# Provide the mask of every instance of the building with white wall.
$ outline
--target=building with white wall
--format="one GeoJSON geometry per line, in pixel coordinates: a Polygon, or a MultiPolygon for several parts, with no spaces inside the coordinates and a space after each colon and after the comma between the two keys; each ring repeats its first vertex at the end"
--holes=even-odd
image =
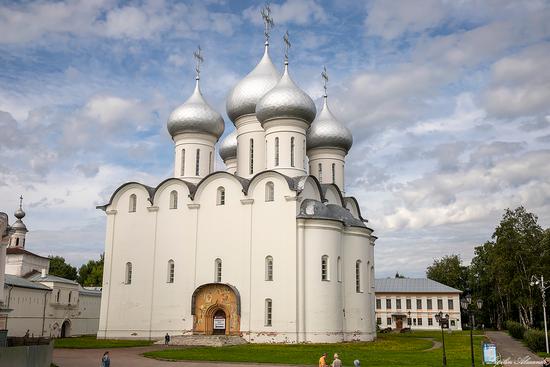
{"type": "Polygon", "coordinates": [[[326,94],[319,115],[313,100],[291,79],[289,62],[286,58],[282,76],[269,57],[269,44],[266,38],[264,54],[257,66],[232,89],[227,99],[227,113],[236,128],[221,144],[219,153],[228,169],[214,172],[215,144],[224,132],[224,119],[204,100],[197,72],[195,89],[190,98],[171,113],[167,125],[175,147],[174,175],[153,187],[135,182],[122,184],[102,208],[107,215],[103,293],[98,338],[159,338],[165,335],[206,334],[240,335],[250,342],[333,342],[375,339],[374,290],[374,237],[361,214],[357,200],[343,194],[345,158],[352,144],[351,132],[330,113],[326,94]]]}
{"type": "MultiPolygon", "coordinates": [[[[49,274],[49,258],[35,254],[25,249],[27,228],[23,222],[25,215],[20,203],[19,209],[15,213],[16,221],[11,225],[4,225],[4,232],[0,227],[0,232],[5,234],[4,245],[0,249],[0,271],[2,271],[2,280],[0,296],[0,330],[8,330],[7,336],[23,336],[28,332],[30,336],[61,337],[77,335],[97,334],[101,301],[101,290],[85,289],[74,281],[49,274]]],[[[7,224],[7,217],[5,217],[4,223],[7,224]]]]}
{"type": "Polygon", "coordinates": [[[445,315],[449,315],[449,330],[461,330],[460,294],[463,292],[430,279],[420,278],[387,278],[385,279],[376,279],[375,283],[376,291],[376,323],[382,329],[386,328],[399,329],[408,327],[414,330],[431,330],[440,328],[435,315],[441,312],[445,315]]]}

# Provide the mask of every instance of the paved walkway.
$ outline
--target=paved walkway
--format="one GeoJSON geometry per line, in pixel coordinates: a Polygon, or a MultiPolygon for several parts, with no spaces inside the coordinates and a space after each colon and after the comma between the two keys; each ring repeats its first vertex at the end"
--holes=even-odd
{"type": "MultiPolygon", "coordinates": [[[[247,364],[231,363],[209,362],[190,362],[184,361],[178,362],[160,361],[144,357],[140,355],[145,352],[164,349],[168,347],[162,346],[149,346],[147,347],[119,348],[109,349],[112,366],[121,367],[203,367],[227,366],[234,367],[269,366],[265,364],[247,364]]],[[[54,349],[53,356],[53,363],[60,367],[98,367],[102,356],[106,349],[54,349]]],[[[280,365],[280,367],[297,367],[295,366],[288,366],[280,365]]],[[[180,346],[175,348],[182,348],[180,346]]]]}
{"type": "Polygon", "coordinates": [[[516,366],[523,365],[540,366],[542,363],[542,359],[533,353],[519,341],[513,338],[503,331],[487,331],[486,336],[497,345],[497,351],[501,356],[503,362],[504,362],[503,366],[516,366]]]}

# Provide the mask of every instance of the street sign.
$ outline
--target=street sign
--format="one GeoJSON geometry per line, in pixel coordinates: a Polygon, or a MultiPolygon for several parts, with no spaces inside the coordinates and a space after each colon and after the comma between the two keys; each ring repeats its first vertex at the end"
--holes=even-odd
{"type": "Polygon", "coordinates": [[[483,364],[495,365],[497,362],[497,353],[496,344],[492,343],[484,342],[482,346],[482,352],[483,364]]]}

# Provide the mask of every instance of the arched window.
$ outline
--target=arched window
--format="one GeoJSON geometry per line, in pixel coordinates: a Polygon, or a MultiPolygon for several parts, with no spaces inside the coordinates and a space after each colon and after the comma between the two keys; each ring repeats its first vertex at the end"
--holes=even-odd
{"type": "Polygon", "coordinates": [[[249,143],[249,174],[253,174],[254,172],[254,140],[252,139],[250,139],[249,143]]]}
{"type": "Polygon", "coordinates": [[[269,299],[265,299],[265,326],[272,326],[272,300],[268,298],[269,299]]]}
{"type": "Polygon", "coordinates": [[[371,265],[370,270],[370,280],[371,292],[375,289],[375,285],[374,276],[375,276],[374,267],[375,266],[371,265]]]}
{"type": "Polygon", "coordinates": [[[20,240],[18,236],[15,241],[15,246],[18,247],[19,245],[19,240],[20,240]]]}
{"type": "Polygon", "coordinates": [[[225,191],[224,187],[219,186],[217,190],[217,205],[225,205],[225,191]]]}
{"type": "Polygon", "coordinates": [[[361,260],[357,260],[356,262],[355,271],[355,275],[356,291],[357,293],[361,293],[362,292],[361,275],[361,260]]]}
{"type": "Polygon", "coordinates": [[[327,255],[323,255],[321,259],[321,280],[324,281],[328,281],[329,279],[329,258],[327,255]]]}
{"type": "Polygon", "coordinates": [[[318,179],[321,184],[322,182],[322,165],[320,162],[318,165],[318,179]]]}
{"type": "Polygon", "coordinates": [[[337,278],[338,282],[342,282],[342,263],[341,258],[342,257],[338,256],[337,261],[337,278]]]}
{"type": "Polygon", "coordinates": [[[291,137],[290,152],[291,163],[291,167],[294,167],[295,165],[295,138],[293,137],[291,137]]]}
{"type": "Polygon", "coordinates": [[[174,190],[170,192],[170,203],[169,208],[172,209],[177,209],[178,205],[178,194],[176,190],[174,190]]]}
{"type": "Polygon", "coordinates": [[[200,175],[200,149],[197,149],[196,152],[196,162],[195,171],[195,175],[198,176],[200,175]]]}
{"type": "Polygon", "coordinates": [[[132,264],[131,262],[127,262],[126,264],[125,275],[125,284],[131,284],[132,280],[132,264]]]}
{"type": "Polygon", "coordinates": [[[335,181],[335,175],[336,177],[335,168],[335,163],[332,163],[331,168],[332,178],[332,182],[334,185],[335,181]]]}
{"type": "Polygon", "coordinates": [[[269,181],[271,182],[267,182],[265,188],[265,202],[274,201],[274,186],[273,182],[269,181]]]}
{"type": "Polygon", "coordinates": [[[137,197],[135,194],[131,194],[129,198],[129,212],[136,212],[137,202],[137,197]]]}
{"type": "Polygon", "coordinates": [[[69,291],[68,300],[68,304],[72,303],[71,302],[72,291],[69,291]]]}
{"type": "Polygon", "coordinates": [[[303,152],[303,164],[302,168],[306,169],[306,156],[307,158],[306,151],[306,142],[307,141],[303,140],[303,146],[302,144],[303,152]]]}
{"type": "Polygon", "coordinates": [[[59,303],[60,299],[60,294],[61,290],[58,290],[56,296],[56,302],[59,303]]]}
{"type": "Polygon", "coordinates": [[[182,149],[181,154],[181,176],[184,176],[185,172],[185,149],[182,149]]]}
{"type": "Polygon", "coordinates": [[[221,282],[222,280],[222,260],[218,258],[215,261],[215,282],[221,282]]]}
{"type": "Polygon", "coordinates": [[[275,152],[275,166],[279,166],[279,138],[277,137],[276,136],[274,145],[275,144],[274,148],[275,152]]]}
{"type": "Polygon", "coordinates": [[[175,267],[174,261],[171,258],[168,262],[167,281],[169,283],[174,283],[175,267]]]}
{"type": "Polygon", "coordinates": [[[268,281],[273,281],[273,257],[271,256],[267,256],[265,259],[265,280],[268,281]]]}

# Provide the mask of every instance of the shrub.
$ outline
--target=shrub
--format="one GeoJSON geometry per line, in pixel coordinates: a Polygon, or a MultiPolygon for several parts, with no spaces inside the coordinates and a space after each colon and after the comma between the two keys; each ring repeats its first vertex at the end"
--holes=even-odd
{"type": "Polygon", "coordinates": [[[517,322],[509,320],[510,321],[506,321],[505,326],[511,336],[517,339],[523,339],[525,334],[526,330],[525,326],[517,322]]]}
{"type": "Polygon", "coordinates": [[[546,350],[545,339],[544,331],[540,330],[530,329],[525,332],[524,337],[524,342],[532,351],[537,352],[542,352],[546,350]]]}

